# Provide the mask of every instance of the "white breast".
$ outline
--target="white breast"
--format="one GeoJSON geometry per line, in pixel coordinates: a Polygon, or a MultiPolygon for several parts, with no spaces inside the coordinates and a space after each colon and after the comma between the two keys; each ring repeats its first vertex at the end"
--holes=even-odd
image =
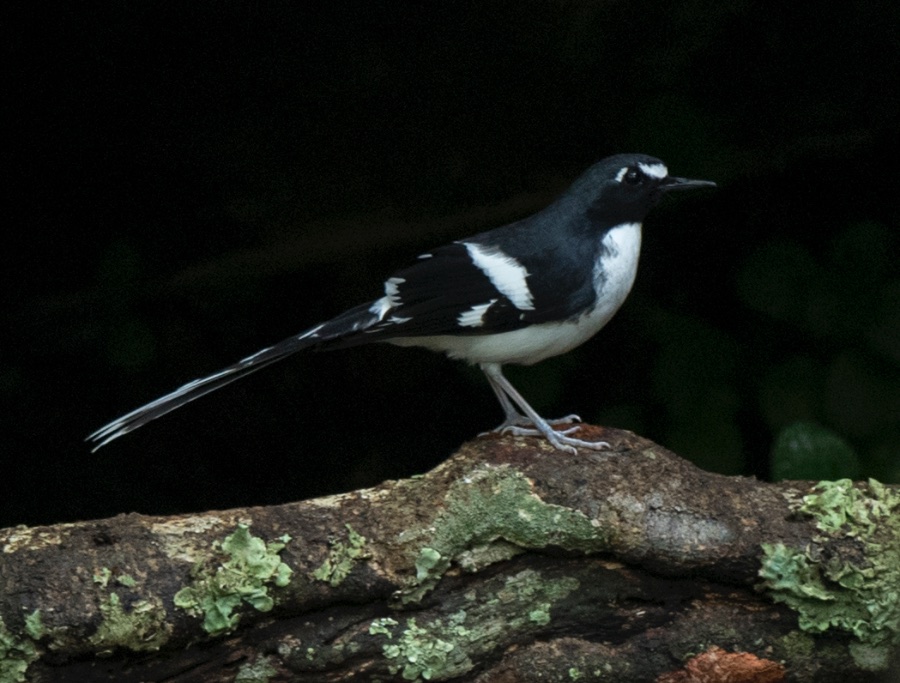
{"type": "Polygon", "coordinates": [[[641,223],[630,223],[617,226],[606,233],[603,238],[602,260],[594,265],[594,284],[597,300],[591,309],[576,319],[564,322],[544,323],[513,331],[489,335],[412,337],[390,340],[394,344],[404,346],[421,346],[435,351],[446,352],[449,357],[466,360],[472,363],[513,363],[531,365],[547,358],[567,352],[585,342],[605,326],[622,304],[630,291],[636,275],[641,241],[641,223]]]}
{"type": "Polygon", "coordinates": [[[623,303],[632,288],[637,272],[641,244],[642,228],[641,223],[627,223],[618,226],[607,232],[602,240],[603,250],[600,261],[594,265],[594,284],[597,300],[594,310],[587,315],[596,326],[591,334],[595,333],[607,323],[623,303]]]}

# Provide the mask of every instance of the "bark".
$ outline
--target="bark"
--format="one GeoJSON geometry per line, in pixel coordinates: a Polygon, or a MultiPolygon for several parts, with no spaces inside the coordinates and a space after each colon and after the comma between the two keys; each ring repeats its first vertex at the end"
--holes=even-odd
{"type": "Polygon", "coordinates": [[[611,451],[568,455],[532,438],[490,437],[473,441],[428,474],[364,490],[286,505],[163,517],[126,514],[108,520],[0,530],[0,681],[241,681],[442,680],[477,681],[795,681],[887,681],[897,660],[900,490],[873,483],[813,485],[809,482],[770,483],[706,473],[657,445],[629,433],[585,426],[581,434],[610,441],[611,451]]]}

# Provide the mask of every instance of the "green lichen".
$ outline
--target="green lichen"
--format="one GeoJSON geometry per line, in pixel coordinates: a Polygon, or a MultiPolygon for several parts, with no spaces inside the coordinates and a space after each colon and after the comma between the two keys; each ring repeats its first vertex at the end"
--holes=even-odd
{"type": "Polygon", "coordinates": [[[118,584],[124,587],[131,588],[135,586],[137,582],[131,575],[125,574],[121,574],[115,579],[118,584]]]}
{"type": "Polygon", "coordinates": [[[786,604],[797,611],[799,627],[805,631],[815,633],[837,628],[851,633],[859,641],[851,651],[858,665],[873,671],[887,665],[889,650],[900,642],[900,496],[873,479],[858,487],[847,479],[831,482],[821,481],[797,508],[797,512],[811,516],[821,533],[804,549],[796,549],[780,543],[763,545],[764,556],[760,575],[775,600],[786,604]]]}
{"type": "Polygon", "coordinates": [[[393,618],[380,618],[372,621],[368,630],[369,634],[386,638],[381,648],[391,674],[400,673],[405,680],[453,679],[472,671],[475,662],[494,650],[511,634],[537,630],[551,621],[551,605],[566,597],[579,586],[579,582],[569,577],[552,578],[528,568],[508,577],[494,576],[483,589],[468,591],[464,596],[465,606],[444,619],[409,619],[403,627],[393,618]]]}
{"type": "Polygon", "coordinates": [[[415,618],[409,618],[406,627],[398,637],[396,641],[383,645],[383,653],[390,662],[388,668],[392,676],[400,672],[403,679],[412,681],[421,679],[430,680],[435,677],[446,678],[453,676],[455,671],[462,665],[461,673],[466,670],[466,664],[470,664],[465,656],[459,651],[451,640],[444,640],[435,630],[419,627],[415,618]]]}
{"type": "MultiPolygon", "coordinates": [[[[113,577],[113,572],[107,567],[102,567],[95,570],[92,576],[92,580],[103,589],[107,588],[110,581],[113,577]]],[[[123,587],[132,588],[138,583],[130,574],[121,574],[115,577],[115,582],[123,587]]]]}
{"type": "Polygon", "coordinates": [[[89,638],[89,642],[101,652],[108,653],[118,648],[124,648],[134,651],[156,651],[169,639],[170,627],[166,623],[166,612],[160,600],[156,597],[136,601],[126,609],[117,593],[109,593],[101,602],[99,606],[102,620],[96,632],[89,638]]]}
{"type": "Polygon", "coordinates": [[[420,551],[415,563],[417,580],[421,581],[427,578],[434,569],[441,563],[442,555],[435,549],[428,547],[422,547],[420,551]]]}
{"type": "Polygon", "coordinates": [[[192,571],[192,583],[176,593],[174,597],[175,605],[195,615],[204,617],[203,629],[212,636],[231,631],[239,623],[240,615],[234,612],[243,602],[262,612],[270,611],[275,603],[269,592],[269,584],[281,587],[288,585],[292,571],[281,559],[279,554],[290,540],[290,536],[284,536],[277,542],[266,543],[263,539],[250,535],[248,526],[240,524],[235,531],[221,542],[214,542],[214,550],[219,550],[228,557],[215,566],[199,562],[192,571]]]}
{"type": "Polygon", "coordinates": [[[107,586],[112,574],[111,570],[107,567],[102,567],[95,570],[93,574],[93,581],[101,587],[105,589],[107,586]]]}
{"type": "Polygon", "coordinates": [[[340,585],[350,573],[357,562],[369,556],[365,548],[367,539],[354,530],[350,525],[346,523],[347,535],[347,541],[332,540],[328,556],[324,562],[311,574],[315,579],[328,582],[331,586],[336,587],[340,585]]]}
{"type": "Polygon", "coordinates": [[[489,545],[483,545],[463,551],[453,559],[459,567],[468,572],[477,572],[486,567],[499,562],[507,561],[520,554],[525,553],[526,549],[501,540],[497,540],[489,545]]]}
{"type": "Polygon", "coordinates": [[[254,661],[244,663],[238,671],[234,679],[234,683],[268,683],[274,676],[278,675],[278,670],[273,666],[271,657],[267,656],[262,656],[254,661]]]}
{"type": "Polygon", "coordinates": [[[873,479],[869,479],[867,483],[858,488],[848,478],[835,481],[823,481],[815,486],[816,493],[805,496],[798,511],[811,515],[816,521],[817,527],[828,534],[853,536],[872,537],[883,523],[890,521],[893,511],[900,507],[900,495],[873,479]]]}
{"type": "Polygon", "coordinates": [[[386,635],[390,640],[393,635],[393,628],[399,624],[396,620],[388,617],[373,620],[368,629],[370,635],[386,635]]]}
{"type": "Polygon", "coordinates": [[[39,657],[35,646],[29,638],[21,638],[8,631],[2,617],[0,617],[0,683],[23,683],[26,679],[26,672],[30,664],[39,657]]]}
{"type": "MultiPolygon", "coordinates": [[[[506,612],[513,614],[525,614],[529,622],[542,626],[550,623],[552,604],[564,598],[577,589],[580,585],[577,579],[570,577],[550,579],[529,568],[506,578],[503,586],[496,594],[496,601],[503,605],[506,612]]],[[[524,622],[522,617],[511,616],[511,622],[516,629],[520,629],[524,622]]]]}
{"type": "Polygon", "coordinates": [[[33,612],[25,616],[25,632],[34,640],[39,640],[47,634],[47,631],[43,623],[40,609],[35,609],[33,612]]]}
{"type": "Polygon", "coordinates": [[[459,479],[449,488],[443,507],[430,525],[431,537],[419,549],[415,559],[416,577],[414,584],[402,593],[404,603],[420,600],[437,583],[454,560],[474,571],[485,566],[487,562],[507,559],[523,548],[540,548],[550,546],[585,552],[603,550],[607,544],[600,526],[579,511],[545,502],[533,492],[531,483],[523,474],[508,466],[496,466],[483,464],[459,479]]]}
{"type": "Polygon", "coordinates": [[[539,625],[545,625],[551,622],[550,609],[550,603],[542,603],[535,609],[529,612],[529,620],[539,625]]]}

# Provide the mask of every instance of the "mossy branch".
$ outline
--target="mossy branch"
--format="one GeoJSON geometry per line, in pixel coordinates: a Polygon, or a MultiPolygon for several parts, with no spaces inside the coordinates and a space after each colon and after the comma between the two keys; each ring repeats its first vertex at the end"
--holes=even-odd
{"type": "Polygon", "coordinates": [[[336,680],[575,681],[691,681],[712,670],[761,681],[880,680],[896,661],[900,635],[900,490],[876,483],[768,483],[705,473],[657,445],[626,432],[583,427],[613,444],[610,452],[567,455],[533,438],[483,438],[467,444],[444,464],[424,475],[365,490],[287,505],[161,518],[129,514],[102,521],[0,530],[0,681],[332,681],[336,680]]]}

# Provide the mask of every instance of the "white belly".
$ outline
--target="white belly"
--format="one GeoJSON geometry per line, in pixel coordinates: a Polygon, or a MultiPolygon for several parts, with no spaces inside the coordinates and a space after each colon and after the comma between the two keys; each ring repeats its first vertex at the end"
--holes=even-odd
{"type": "Polygon", "coordinates": [[[445,353],[451,358],[467,360],[472,363],[513,363],[530,365],[550,357],[562,354],[584,343],[606,325],[625,300],[633,284],[637,269],[641,239],[641,224],[625,224],[608,231],[603,239],[604,250],[607,256],[604,260],[603,278],[598,263],[594,270],[594,284],[597,297],[594,307],[578,318],[562,322],[542,323],[518,330],[495,334],[459,336],[445,335],[393,339],[391,343],[402,346],[419,346],[445,353]]]}

